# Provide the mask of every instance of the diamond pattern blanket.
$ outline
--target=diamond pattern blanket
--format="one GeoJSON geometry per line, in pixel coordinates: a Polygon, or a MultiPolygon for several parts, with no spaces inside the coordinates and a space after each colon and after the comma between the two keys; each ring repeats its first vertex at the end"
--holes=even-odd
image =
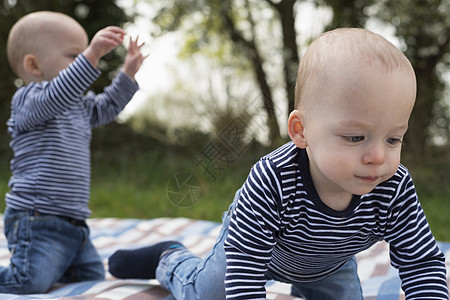
{"type": "MultiPolygon", "coordinates": [[[[146,246],[164,240],[173,239],[180,240],[195,254],[203,256],[210,250],[220,230],[220,223],[182,218],[159,218],[146,220],[107,218],[94,218],[87,220],[91,230],[91,237],[101,256],[107,270],[107,259],[117,249],[146,246]]],[[[101,299],[133,300],[138,299],[146,300],[161,299],[168,300],[173,298],[168,291],[161,287],[156,280],[117,280],[108,273],[105,281],[94,281],[55,285],[51,290],[44,294],[24,295],[14,295],[0,294],[0,299],[11,300],[46,299],[70,299],[74,300],[101,299]]],[[[400,287],[400,280],[397,272],[390,264],[388,246],[385,242],[379,242],[371,248],[357,255],[359,275],[362,283],[364,300],[404,300],[404,295],[400,287]]],[[[287,284],[271,281],[267,285],[267,299],[284,300],[297,299],[289,295],[291,287],[287,284]]],[[[4,235],[0,233],[0,265],[8,265],[10,256],[4,235]]],[[[450,243],[439,243],[441,249],[447,257],[447,278],[450,279],[450,243]]],[[[0,231],[3,232],[3,223],[0,221],[0,231]]]]}

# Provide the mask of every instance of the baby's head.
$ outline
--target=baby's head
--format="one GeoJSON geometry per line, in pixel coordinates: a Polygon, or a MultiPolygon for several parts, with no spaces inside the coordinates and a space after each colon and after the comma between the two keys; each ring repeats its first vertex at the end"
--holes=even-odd
{"type": "Polygon", "coordinates": [[[88,38],[86,33],[82,26],[72,18],[64,14],[55,12],[45,11],[40,11],[26,15],[17,21],[10,31],[7,43],[7,52],[9,63],[14,73],[27,83],[37,81],[50,80],[70,64],[78,54],[82,52],[88,45],[88,38]]]}
{"type": "Polygon", "coordinates": [[[416,81],[414,71],[410,63],[401,51],[381,36],[363,29],[348,28],[334,30],[323,34],[311,44],[300,63],[297,82],[295,110],[290,114],[288,124],[288,133],[295,145],[306,149],[310,160],[310,168],[314,183],[319,192],[330,195],[364,194],[369,192],[378,184],[394,175],[400,162],[401,144],[407,129],[416,94],[416,81]]]}
{"type": "Polygon", "coordinates": [[[370,72],[372,68],[376,68],[387,73],[401,71],[408,73],[410,78],[415,80],[414,72],[410,63],[403,53],[387,40],[378,34],[363,29],[355,28],[341,28],[324,33],[311,44],[302,59],[299,65],[295,95],[295,109],[299,110],[306,113],[308,106],[314,101],[316,93],[329,87],[333,76],[348,76],[348,83],[352,85],[353,75],[358,76],[357,72],[370,72]],[[350,70],[354,70],[354,74],[349,74],[350,70]]]}

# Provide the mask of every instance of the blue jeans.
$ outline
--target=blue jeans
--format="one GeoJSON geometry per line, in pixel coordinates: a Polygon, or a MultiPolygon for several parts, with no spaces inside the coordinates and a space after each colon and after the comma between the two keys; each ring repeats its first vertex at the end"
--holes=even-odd
{"type": "MultiPolygon", "coordinates": [[[[292,284],[291,295],[309,300],[338,300],[342,299],[349,300],[363,300],[362,290],[359,278],[357,274],[357,265],[356,258],[354,256],[336,272],[326,278],[319,281],[310,283],[288,282],[292,284]]],[[[284,281],[269,273],[265,275],[267,278],[279,281],[284,281]]]]}
{"type": "Polygon", "coordinates": [[[37,215],[30,211],[22,211],[6,208],[4,216],[4,230],[8,243],[8,247],[12,255],[9,267],[0,267],[0,293],[13,293],[18,294],[41,293],[46,292],[55,282],[72,282],[86,280],[102,280],[106,277],[104,267],[100,257],[89,238],[89,229],[85,223],[75,225],[60,217],[48,215],[37,215]]]}
{"type": "MultiPolygon", "coordinates": [[[[199,258],[186,249],[182,249],[174,251],[160,259],[159,264],[156,270],[156,278],[162,286],[169,290],[176,299],[190,300],[197,299],[213,300],[225,299],[225,288],[224,284],[226,267],[226,258],[224,248],[224,242],[228,233],[228,225],[240,191],[238,191],[233,202],[230,206],[227,212],[223,213],[221,230],[214,246],[204,259],[199,258]]],[[[338,300],[342,299],[349,300],[363,300],[362,291],[359,279],[357,273],[356,259],[354,257],[337,271],[323,280],[312,283],[287,282],[292,284],[292,295],[302,297],[308,300],[328,300],[326,299],[338,300]]],[[[268,272],[265,278],[280,281],[280,279],[268,272]]]]}

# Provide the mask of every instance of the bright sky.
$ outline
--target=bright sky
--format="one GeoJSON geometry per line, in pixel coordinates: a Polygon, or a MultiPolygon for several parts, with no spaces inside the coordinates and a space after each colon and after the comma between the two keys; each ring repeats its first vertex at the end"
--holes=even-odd
{"type": "MultiPolygon", "coordinates": [[[[171,77],[168,70],[168,65],[173,64],[177,58],[178,48],[176,44],[176,34],[167,34],[164,36],[156,39],[152,38],[150,34],[154,27],[151,23],[152,13],[154,11],[148,1],[120,0],[118,4],[133,11],[137,11],[142,15],[135,18],[135,23],[126,25],[125,29],[130,36],[134,38],[139,35],[139,41],[144,42],[143,53],[149,55],[142,65],[140,70],[136,75],[136,79],[140,85],[140,89],[120,116],[125,118],[139,108],[151,94],[163,90],[167,90],[172,83],[167,79],[171,77]]],[[[124,45],[128,46],[127,40],[124,45]]]]}

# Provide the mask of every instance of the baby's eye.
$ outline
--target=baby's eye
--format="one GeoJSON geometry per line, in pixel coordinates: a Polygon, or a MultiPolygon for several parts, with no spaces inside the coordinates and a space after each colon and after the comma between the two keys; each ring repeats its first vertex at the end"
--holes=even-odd
{"type": "Polygon", "coordinates": [[[362,141],[366,138],[363,136],[343,136],[342,138],[346,141],[352,143],[357,143],[362,141]]]}
{"type": "Polygon", "coordinates": [[[73,53],[72,54],[68,54],[67,57],[73,60],[75,60],[78,55],[79,54],[73,53]]]}
{"type": "Polygon", "coordinates": [[[393,145],[402,144],[402,140],[399,138],[387,138],[386,142],[391,145],[393,145]]]}

